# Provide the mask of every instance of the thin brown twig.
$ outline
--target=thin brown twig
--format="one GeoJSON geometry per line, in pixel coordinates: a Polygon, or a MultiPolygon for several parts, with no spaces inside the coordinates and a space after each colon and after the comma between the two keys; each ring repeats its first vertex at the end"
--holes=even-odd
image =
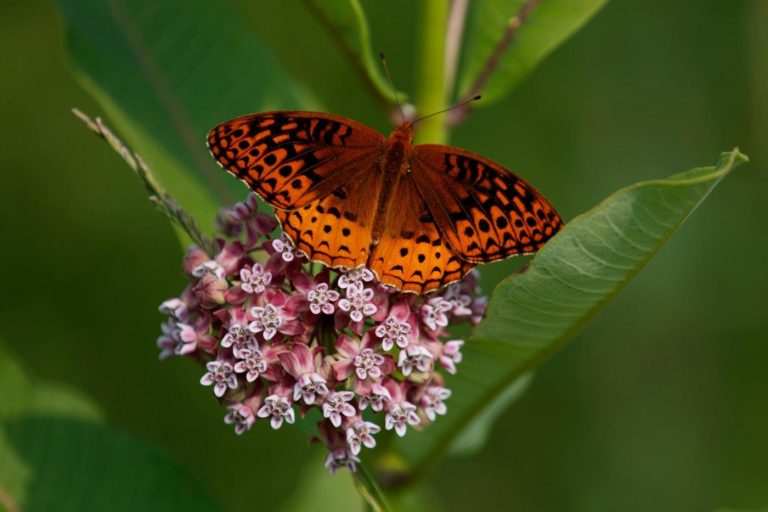
{"type": "Polygon", "coordinates": [[[102,121],[99,117],[92,118],[76,108],[72,108],[73,114],[83,121],[90,130],[108,143],[123,159],[140,179],[146,190],[150,200],[164,216],[184,230],[193,241],[210,255],[214,254],[215,249],[213,241],[203,236],[195,219],[187,212],[165,191],[148,166],[138,154],[130,150],[102,121]]]}
{"type": "MultiPolygon", "coordinates": [[[[505,52],[516,36],[519,30],[527,20],[532,12],[538,5],[541,0],[527,0],[513,17],[508,20],[504,33],[496,45],[493,51],[486,61],[469,89],[460,99],[458,103],[460,103],[476,96],[480,93],[498,66],[505,52]]],[[[463,121],[469,113],[472,105],[470,101],[465,107],[455,110],[450,117],[449,122],[451,126],[455,125],[463,121]]]]}
{"type": "Polygon", "coordinates": [[[469,4],[469,0],[453,0],[450,9],[448,24],[446,34],[444,65],[444,81],[446,89],[451,99],[455,91],[455,79],[466,20],[467,9],[469,4]]]}

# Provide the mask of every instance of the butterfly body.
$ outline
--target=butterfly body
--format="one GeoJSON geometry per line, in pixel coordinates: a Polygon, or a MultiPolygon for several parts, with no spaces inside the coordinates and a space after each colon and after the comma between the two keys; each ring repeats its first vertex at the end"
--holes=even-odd
{"type": "Polygon", "coordinates": [[[382,152],[380,158],[379,168],[382,175],[382,184],[379,197],[376,202],[377,208],[373,223],[372,234],[372,244],[376,245],[380,241],[384,231],[386,220],[389,215],[388,211],[392,206],[391,196],[397,190],[401,180],[407,179],[407,175],[410,171],[410,164],[408,160],[413,134],[411,123],[405,122],[394,129],[392,133],[386,140],[382,146],[382,152]]]}
{"type": "Polygon", "coordinates": [[[311,259],[338,269],[367,265],[381,282],[409,292],[426,293],[461,279],[475,265],[537,250],[561,228],[563,222],[551,204],[534,188],[498,164],[473,153],[458,148],[436,145],[412,145],[413,127],[408,121],[396,127],[388,138],[358,122],[330,114],[296,111],[277,111],[241,117],[215,126],[208,134],[208,146],[217,162],[273,207],[286,235],[311,259]]]}

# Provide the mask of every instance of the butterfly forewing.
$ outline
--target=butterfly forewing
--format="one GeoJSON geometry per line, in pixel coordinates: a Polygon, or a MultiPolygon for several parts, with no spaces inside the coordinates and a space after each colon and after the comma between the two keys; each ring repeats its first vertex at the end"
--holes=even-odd
{"type": "Polygon", "coordinates": [[[240,117],[214,127],[208,134],[208,146],[213,156],[220,165],[245,183],[268,203],[280,209],[298,208],[331,193],[373,165],[381,155],[384,137],[374,130],[354,121],[329,114],[295,111],[278,111],[240,117]]]}
{"type": "Polygon", "coordinates": [[[496,163],[465,150],[441,145],[416,145],[410,162],[414,180],[445,240],[463,260],[476,263],[490,262],[515,255],[535,252],[563,226],[562,220],[552,205],[533,187],[496,163]]]}

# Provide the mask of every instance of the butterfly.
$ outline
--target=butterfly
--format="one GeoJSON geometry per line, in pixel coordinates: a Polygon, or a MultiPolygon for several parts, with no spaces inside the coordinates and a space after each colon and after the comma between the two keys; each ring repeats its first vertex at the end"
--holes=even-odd
{"type": "Polygon", "coordinates": [[[500,165],[467,150],[441,145],[413,145],[413,123],[404,121],[387,137],[356,121],[331,114],[300,111],[275,111],[244,116],[219,124],[208,132],[207,143],[214,160],[274,208],[286,236],[310,259],[335,268],[351,269],[365,264],[381,282],[407,292],[425,294],[459,280],[477,264],[535,252],[562,227],[563,222],[553,206],[535,188],[500,165]]]}

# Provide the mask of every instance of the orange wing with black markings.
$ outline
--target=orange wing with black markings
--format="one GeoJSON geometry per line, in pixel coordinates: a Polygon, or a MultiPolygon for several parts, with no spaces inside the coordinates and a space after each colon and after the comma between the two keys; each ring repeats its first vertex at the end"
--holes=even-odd
{"type": "Polygon", "coordinates": [[[392,196],[380,241],[373,247],[368,266],[382,281],[405,291],[420,293],[432,291],[459,280],[476,265],[462,259],[446,243],[429,208],[418,191],[411,174],[407,174],[399,181],[396,192],[392,196]]]}
{"type": "Polygon", "coordinates": [[[418,145],[413,148],[411,160],[412,171],[417,187],[447,243],[464,260],[475,263],[491,262],[516,255],[534,253],[563,226],[563,221],[550,202],[533,187],[498,164],[466,150],[440,145],[418,145]]]}
{"type": "Polygon", "coordinates": [[[477,264],[536,251],[561,228],[563,222],[553,207],[539,192],[501,166],[468,151],[439,145],[412,145],[411,123],[403,123],[387,138],[358,122],[328,114],[296,111],[279,111],[240,117],[214,127],[208,134],[208,145],[216,161],[273,207],[286,235],[311,259],[333,267],[352,268],[366,264],[382,282],[408,292],[425,293],[459,280],[477,264]]]}
{"type": "Polygon", "coordinates": [[[373,169],[363,170],[358,178],[338,188],[331,193],[294,210],[276,210],[276,214],[281,223],[283,230],[294,242],[297,248],[307,254],[310,259],[321,262],[332,267],[353,268],[368,262],[372,237],[372,228],[376,209],[372,199],[377,198],[381,185],[381,175],[373,169]]]}
{"type": "Polygon", "coordinates": [[[381,156],[384,137],[376,131],[352,120],[328,114],[298,111],[276,111],[240,117],[218,125],[209,131],[207,141],[210,152],[221,166],[243,182],[269,204],[281,209],[292,209],[301,207],[332,192],[372,166],[381,156]]]}

